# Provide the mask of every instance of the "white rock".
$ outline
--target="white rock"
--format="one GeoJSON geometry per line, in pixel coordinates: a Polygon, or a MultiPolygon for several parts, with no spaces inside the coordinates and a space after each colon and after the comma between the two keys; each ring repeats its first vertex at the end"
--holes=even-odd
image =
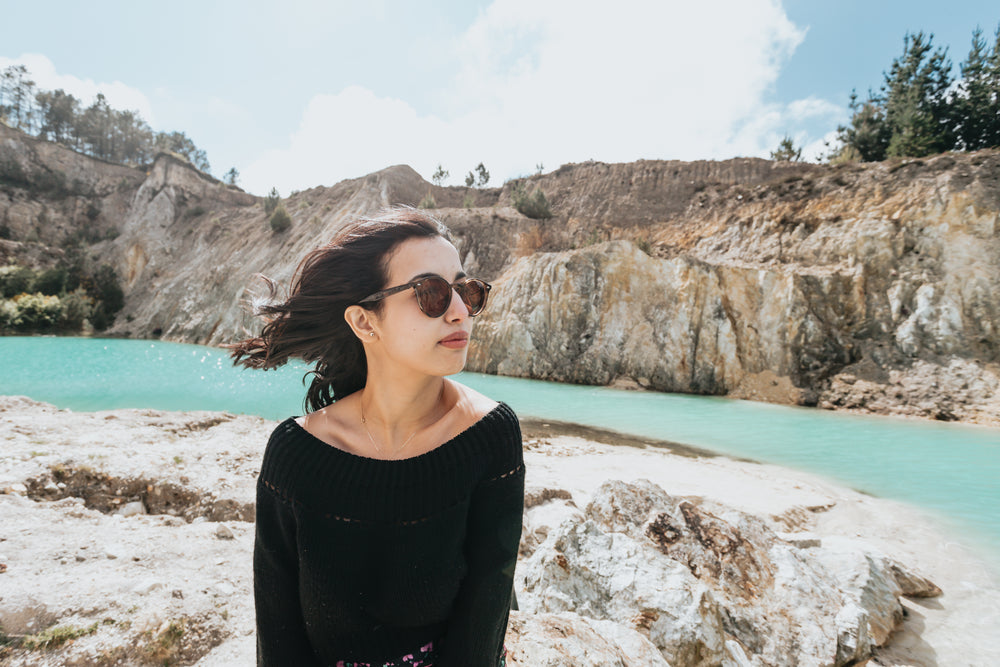
{"type": "Polygon", "coordinates": [[[216,528],[214,533],[217,538],[222,539],[230,540],[234,539],[234,535],[231,529],[227,526],[225,524],[219,523],[216,528]]]}
{"type": "Polygon", "coordinates": [[[883,555],[873,551],[864,551],[864,543],[844,538],[829,538],[823,548],[813,550],[813,556],[827,568],[840,584],[842,588],[866,613],[872,643],[879,646],[885,643],[889,636],[902,620],[903,610],[898,598],[903,593],[883,555]]]}
{"type": "Polygon", "coordinates": [[[147,513],[145,506],[141,501],[134,501],[125,504],[115,513],[123,517],[129,517],[139,515],[143,515],[147,513]]]}
{"type": "Polygon", "coordinates": [[[642,633],[675,665],[707,665],[712,664],[789,666],[804,664],[840,665],[866,659],[892,621],[890,603],[899,605],[891,590],[896,583],[874,566],[858,567],[858,562],[878,561],[856,545],[841,556],[846,565],[835,572],[811,556],[818,548],[803,550],[781,539],[761,520],[732,509],[717,516],[689,501],[671,497],[653,483],[641,479],[635,483],[607,482],[595,493],[582,518],[564,520],[518,569],[521,609],[531,612],[574,612],[586,618],[607,621],[642,633]],[[841,581],[850,582],[849,593],[842,590],[841,581]]]}
{"type": "Polygon", "coordinates": [[[571,612],[534,614],[517,611],[511,611],[506,642],[508,650],[507,665],[511,667],[669,667],[668,663],[652,643],[639,633],[608,621],[595,621],[571,612]]]}
{"type": "Polygon", "coordinates": [[[145,578],[132,587],[131,592],[140,595],[147,595],[154,590],[156,590],[164,587],[164,583],[153,578],[145,578]]]}
{"type": "Polygon", "coordinates": [[[110,544],[105,546],[103,550],[107,559],[126,559],[129,557],[129,553],[125,546],[120,544],[110,544]]]}
{"type": "Polygon", "coordinates": [[[803,549],[813,548],[822,546],[822,541],[820,537],[814,533],[802,532],[797,533],[777,533],[778,537],[798,548],[803,549]]]}

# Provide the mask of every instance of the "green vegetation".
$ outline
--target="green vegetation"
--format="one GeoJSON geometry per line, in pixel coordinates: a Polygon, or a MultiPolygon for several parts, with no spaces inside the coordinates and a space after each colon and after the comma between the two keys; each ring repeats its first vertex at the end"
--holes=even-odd
{"type": "Polygon", "coordinates": [[[433,196],[429,191],[421,200],[418,204],[418,209],[432,209],[437,208],[436,201],[433,196]]]}
{"type": "Polygon", "coordinates": [[[271,228],[274,233],[282,233],[286,231],[290,228],[292,221],[290,216],[283,205],[278,204],[271,216],[269,222],[271,228]]]}
{"type": "Polygon", "coordinates": [[[15,332],[75,332],[80,330],[88,320],[96,330],[104,330],[113,323],[115,315],[124,307],[124,295],[116,272],[110,265],[104,264],[94,268],[75,245],[71,245],[61,263],[52,268],[36,270],[18,265],[0,266],[0,333],[15,332]]]}
{"type": "Polygon", "coordinates": [[[802,151],[801,147],[796,147],[791,137],[785,136],[781,141],[777,149],[771,152],[770,156],[771,160],[787,162],[797,162],[801,161],[801,155],[802,151]]]}
{"type": "Polygon", "coordinates": [[[21,641],[21,646],[29,650],[47,650],[56,648],[72,640],[92,634],[97,630],[100,623],[96,622],[84,628],[80,628],[72,626],[53,626],[37,634],[25,636],[21,641]]]}
{"type": "Polygon", "coordinates": [[[443,168],[443,166],[439,163],[436,170],[432,176],[432,180],[436,185],[440,187],[443,183],[445,179],[449,178],[449,172],[443,168]]]}
{"type": "Polygon", "coordinates": [[[480,162],[475,169],[475,173],[472,171],[468,172],[465,181],[466,187],[474,187],[472,186],[483,187],[488,184],[490,177],[489,173],[482,162],[480,162]]]}
{"type": "Polygon", "coordinates": [[[173,620],[160,632],[145,631],[144,636],[147,640],[144,651],[148,660],[165,665],[170,665],[181,649],[181,641],[185,632],[185,622],[173,620]]]}
{"type": "Polygon", "coordinates": [[[195,205],[195,206],[185,209],[182,218],[185,220],[189,220],[200,216],[205,214],[208,210],[203,206],[199,205],[195,205]]]}
{"type": "MultiPolygon", "coordinates": [[[[154,132],[136,111],[123,111],[112,109],[101,92],[88,108],[81,108],[80,100],[62,90],[50,91],[38,90],[25,65],[11,65],[0,71],[0,119],[10,126],[46,140],[54,141],[86,154],[115,163],[137,166],[148,164],[158,151],[169,152],[178,155],[202,171],[209,172],[210,166],[204,151],[182,132],[154,132]]],[[[16,180],[17,174],[8,169],[0,168],[0,175],[7,180],[16,180]]],[[[53,181],[45,186],[51,189],[60,184],[53,181]]],[[[56,180],[62,174],[51,174],[56,180]]]]}
{"type": "Polygon", "coordinates": [[[552,217],[552,213],[547,199],[541,188],[537,187],[529,195],[526,185],[524,181],[516,181],[511,192],[511,198],[514,206],[519,212],[528,217],[534,219],[547,219],[552,217]]]}
{"type": "Polygon", "coordinates": [[[264,208],[265,214],[270,215],[272,214],[281,202],[281,198],[279,193],[275,187],[272,187],[272,189],[264,199],[264,208]]]}
{"type": "Polygon", "coordinates": [[[961,75],[957,81],[952,78],[952,65],[945,50],[932,47],[933,36],[920,32],[904,37],[903,54],[894,60],[878,93],[870,91],[866,101],[860,103],[855,92],[851,97],[852,116],[849,125],[838,127],[839,147],[828,158],[835,163],[853,160],[878,161],[893,157],[919,157],[951,150],[972,150],[1000,146],[1000,27],[998,27],[993,46],[989,47],[978,27],[973,33],[971,50],[960,68],[961,75]]]}

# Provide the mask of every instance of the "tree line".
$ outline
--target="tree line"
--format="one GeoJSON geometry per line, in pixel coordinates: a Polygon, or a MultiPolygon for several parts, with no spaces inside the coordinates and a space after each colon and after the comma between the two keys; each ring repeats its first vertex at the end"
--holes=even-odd
{"type": "Polygon", "coordinates": [[[933,36],[921,32],[905,35],[903,52],[883,75],[883,82],[878,92],[869,91],[867,98],[860,102],[856,93],[852,93],[850,106],[852,114],[849,124],[838,128],[839,147],[829,156],[832,161],[878,161],[893,157],[919,157],[947,151],[968,151],[1000,146],[1000,25],[990,45],[980,28],[974,29],[967,59],[960,64],[958,79],[953,77],[953,65],[945,49],[933,47],[933,36]]]}
{"type": "Polygon", "coordinates": [[[136,111],[124,111],[111,108],[102,92],[88,107],[71,94],[61,90],[49,91],[37,89],[25,65],[11,65],[0,71],[0,120],[9,126],[46,140],[54,141],[88,155],[119,164],[137,166],[149,164],[158,152],[170,152],[183,156],[201,171],[210,172],[210,166],[205,151],[201,149],[183,132],[155,132],[136,111]]]}

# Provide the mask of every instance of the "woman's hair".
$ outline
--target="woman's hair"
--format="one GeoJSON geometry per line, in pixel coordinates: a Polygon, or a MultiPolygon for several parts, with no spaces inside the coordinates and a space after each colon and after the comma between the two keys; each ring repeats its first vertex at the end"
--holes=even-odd
{"type": "MultiPolygon", "coordinates": [[[[362,344],[344,318],[345,308],[386,287],[389,256],[399,244],[411,238],[448,237],[447,229],[435,219],[415,209],[399,207],[383,211],[378,217],[360,219],[341,230],[330,243],[308,253],[298,266],[289,297],[282,303],[273,303],[277,290],[275,284],[265,277],[270,291],[271,302],[256,308],[256,313],[267,320],[260,335],[229,346],[235,364],[265,370],[280,367],[293,357],[317,365],[308,375],[314,375],[306,397],[307,409],[317,410],[364,387],[367,373],[367,362],[362,344]]],[[[382,308],[380,301],[362,306],[377,312],[382,308]]]]}

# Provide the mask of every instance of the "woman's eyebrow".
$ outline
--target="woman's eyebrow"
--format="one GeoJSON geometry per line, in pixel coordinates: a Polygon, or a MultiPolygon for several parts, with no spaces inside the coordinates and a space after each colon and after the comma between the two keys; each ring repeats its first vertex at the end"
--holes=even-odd
{"type": "MultiPolygon", "coordinates": [[[[432,277],[444,277],[432,272],[425,272],[412,277],[408,282],[409,283],[415,282],[425,278],[432,277]]],[[[458,271],[455,276],[455,281],[459,280],[468,276],[464,271],[458,271]]]]}

